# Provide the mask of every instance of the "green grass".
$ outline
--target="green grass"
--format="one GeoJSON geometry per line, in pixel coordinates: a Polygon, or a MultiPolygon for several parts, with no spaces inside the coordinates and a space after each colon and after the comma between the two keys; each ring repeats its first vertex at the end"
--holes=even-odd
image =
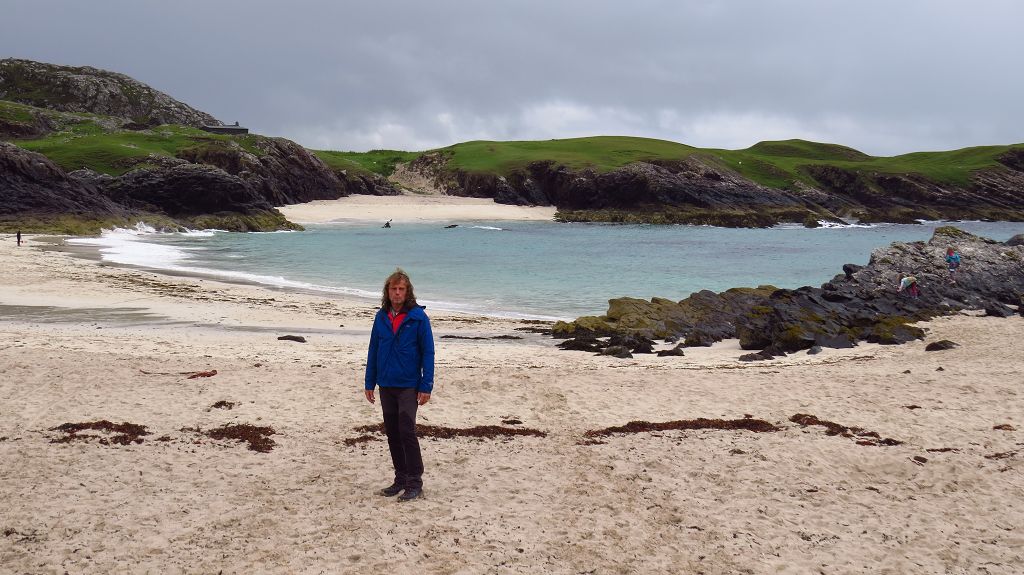
{"type": "Polygon", "coordinates": [[[590,168],[600,172],[605,172],[639,161],[662,160],[679,160],[699,150],[690,146],[669,141],[634,137],[598,136],[594,137],[539,141],[512,141],[508,142],[474,141],[457,144],[437,151],[451,153],[450,168],[473,172],[488,172],[506,175],[537,161],[551,161],[572,169],[590,168]]]}
{"type": "Polygon", "coordinates": [[[332,169],[352,172],[356,175],[372,173],[387,177],[393,173],[396,164],[409,162],[419,157],[422,153],[387,150],[372,150],[368,152],[351,152],[310,150],[332,169]]]}
{"type": "Polygon", "coordinates": [[[0,120],[5,120],[17,122],[30,122],[35,119],[32,113],[33,107],[9,101],[0,100],[0,120]]]}
{"type": "Polygon", "coordinates": [[[45,155],[67,172],[87,167],[97,172],[116,176],[134,168],[124,163],[126,159],[146,157],[151,154],[161,156],[174,157],[182,150],[199,146],[220,145],[227,146],[234,142],[250,152],[261,156],[257,142],[262,136],[249,135],[235,136],[212,134],[192,127],[173,125],[162,125],[143,131],[109,130],[97,122],[85,119],[67,125],[64,129],[41,138],[14,141],[18,146],[45,155]]]}
{"type": "Polygon", "coordinates": [[[769,187],[788,189],[798,181],[813,185],[813,181],[802,172],[801,167],[811,165],[830,165],[862,173],[903,174],[918,174],[939,183],[963,186],[969,184],[972,173],[981,169],[999,166],[996,157],[1012,148],[1020,148],[1024,145],[985,146],[938,152],[921,152],[889,157],[872,157],[855,150],[841,146],[794,140],[779,142],[762,142],[744,150],[707,150],[708,155],[725,166],[756,182],[769,187]]]}
{"type": "MultiPolygon", "coordinates": [[[[780,189],[792,189],[799,183],[816,186],[804,167],[825,164],[866,174],[918,174],[938,183],[961,186],[969,184],[974,171],[998,166],[997,157],[1011,148],[1024,148],[1024,144],[975,147],[943,152],[921,152],[889,157],[874,157],[841,145],[795,140],[761,142],[743,150],[699,148],[665,140],[618,136],[591,137],[540,141],[470,141],[431,151],[448,156],[447,169],[478,173],[494,173],[505,176],[526,168],[531,162],[548,161],[575,170],[587,168],[604,173],[637,161],[677,161],[695,156],[706,162],[734,171],[748,179],[765,186],[780,189]]],[[[33,115],[44,114],[62,129],[43,138],[15,141],[16,145],[44,154],[67,171],[85,168],[112,175],[118,175],[128,170],[124,160],[148,155],[175,156],[187,148],[237,145],[260,157],[260,143],[265,137],[253,134],[238,136],[211,134],[194,128],[168,125],[140,132],[108,129],[109,120],[90,114],[66,114],[0,100],[0,119],[16,122],[31,121],[33,115]]],[[[357,175],[392,175],[396,164],[413,161],[425,152],[378,150],[360,153],[354,152],[310,150],[331,168],[357,175]]]]}

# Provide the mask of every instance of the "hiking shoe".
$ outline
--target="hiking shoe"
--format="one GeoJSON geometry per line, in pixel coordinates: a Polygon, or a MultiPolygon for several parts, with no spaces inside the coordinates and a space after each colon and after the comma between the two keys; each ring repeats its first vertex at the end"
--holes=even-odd
{"type": "Polygon", "coordinates": [[[387,497],[391,497],[396,495],[400,493],[405,487],[397,483],[393,483],[393,484],[389,486],[378,491],[378,494],[387,497]]]}
{"type": "Polygon", "coordinates": [[[419,498],[422,494],[422,488],[407,488],[402,495],[398,497],[398,501],[403,502],[410,501],[419,498]]]}

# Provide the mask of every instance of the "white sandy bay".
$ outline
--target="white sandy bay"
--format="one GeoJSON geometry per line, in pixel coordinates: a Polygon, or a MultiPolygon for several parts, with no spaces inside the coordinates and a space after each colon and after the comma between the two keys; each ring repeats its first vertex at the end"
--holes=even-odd
{"type": "Polygon", "coordinates": [[[7,237],[0,242],[0,489],[0,572],[315,573],[1021,573],[1024,562],[1022,358],[1024,354],[1024,318],[997,319],[958,315],[927,322],[927,341],[799,354],[760,363],[741,363],[735,341],[686,351],[686,357],[617,359],[557,350],[552,339],[518,330],[520,322],[447,313],[431,315],[439,345],[434,399],[420,411],[421,423],[458,428],[499,424],[513,418],[548,435],[501,440],[423,439],[426,499],[405,505],[372,494],[391,479],[385,442],[344,444],[362,434],[353,428],[380,422],[379,409],[362,399],[362,374],[372,302],[334,299],[115,268],[38,249],[33,237],[20,249],[7,237]],[[584,432],[639,420],[658,422],[702,418],[738,419],[748,414],[781,427],[774,433],[704,430],[615,435],[586,445],[584,432]],[[105,420],[145,425],[151,434],[139,445],[53,444],[60,423],[105,420]],[[211,429],[230,422],[274,427],[274,450],[259,454],[231,441],[213,441],[185,428],[211,429]],[[903,441],[899,446],[871,446],[788,421],[801,412],[903,441]],[[946,352],[925,352],[925,342],[950,338],[961,346],[946,352]],[[514,335],[523,340],[456,340],[441,336],[514,335]],[[188,380],[182,373],[213,369],[215,377],[188,380]],[[306,345],[275,339],[286,332],[307,337],[306,345]],[[232,410],[211,408],[220,400],[237,403],[232,410]]]}
{"type": "Polygon", "coordinates": [[[497,221],[502,220],[551,221],[555,213],[555,207],[518,206],[499,204],[488,198],[470,198],[441,195],[423,195],[408,194],[395,196],[354,195],[334,200],[319,200],[306,203],[277,207],[291,221],[301,224],[317,224],[333,222],[385,222],[392,219],[392,224],[400,223],[423,222],[497,221]]]}

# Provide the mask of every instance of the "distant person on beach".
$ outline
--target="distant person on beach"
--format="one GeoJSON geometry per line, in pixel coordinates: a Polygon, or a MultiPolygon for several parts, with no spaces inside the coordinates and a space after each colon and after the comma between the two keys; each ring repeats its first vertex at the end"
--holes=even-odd
{"type": "Polygon", "coordinates": [[[17,246],[21,246],[22,241],[21,238],[21,233],[19,229],[16,233],[16,238],[17,246]]]}
{"type": "Polygon", "coordinates": [[[906,275],[901,280],[897,290],[899,292],[905,292],[912,298],[917,299],[920,294],[920,289],[916,277],[912,275],[906,275]]]}
{"type": "Polygon", "coordinates": [[[391,228],[391,219],[390,219],[381,227],[386,228],[391,228]]]}
{"type": "Polygon", "coordinates": [[[418,305],[409,276],[399,268],[385,280],[381,304],[372,326],[366,367],[364,393],[370,404],[375,402],[374,388],[379,386],[384,425],[394,469],[394,480],[391,485],[378,491],[380,495],[391,497],[403,492],[398,501],[408,501],[418,498],[422,493],[423,463],[416,433],[416,409],[430,400],[433,385],[434,367],[434,344],[430,322],[422,306],[418,305]]]}
{"type": "Polygon", "coordinates": [[[948,247],[945,258],[946,264],[947,262],[951,283],[956,283],[955,274],[961,263],[961,255],[955,251],[953,247],[948,247]]]}

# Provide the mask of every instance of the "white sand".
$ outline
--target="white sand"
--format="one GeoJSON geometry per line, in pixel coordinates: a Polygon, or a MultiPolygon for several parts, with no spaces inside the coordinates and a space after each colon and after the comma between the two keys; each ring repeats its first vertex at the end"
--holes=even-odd
{"type": "Polygon", "coordinates": [[[0,573],[851,573],[1021,573],[1024,569],[1024,376],[1024,320],[954,316],[927,323],[928,341],[946,338],[962,344],[950,351],[924,352],[925,341],[891,347],[869,346],[741,364],[734,342],[688,351],[686,357],[617,359],[557,350],[550,338],[517,330],[521,323],[448,314],[432,316],[438,343],[437,381],[433,401],[422,409],[419,422],[461,429],[515,418],[548,436],[502,440],[423,439],[426,498],[406,505],[373,494],[390,481],[390,463],[381,440],[348,447],[343,441],[362,435],[353,427],[380,422],[379,408],[365,402],[360,388],[372,305],[106,267],[3,238],[0,242],[0,306],[60,306],[60,311],[0,309],[0,573]],[[777,433],[705,430],[616,435],[597,445],[581,445],[586,431],[641,420],[657,422],[701,418],[743,418],[746,413],[781,427],[777,433]],[[97,440],[56,444],[55,425],[103,420],[144,425],[151,432],[140,445],[101,445],[97,440]],[[274,427],[274,450],[259,454],[234,441],[210,439],[184,428],[210,429],[229,422],[274,427]],[[898,447],[867,446],[787,421],[801,412],[903,441],[898,447]],[[522,340],[452,340],[450,336],[522,335],[522,340]],[[124,314],[122,307],[159,315],[171,324],[124,314]],[[216,377],[189,379],[179,373],[214,369],[216,377]],[[307,336],[306,345],[275,339],[285,333],[307,336]],[[210,408],[220,400],[238,403],[232,410],[210,408]],[[1017,431],[992,429],[1010,423],[1017,431]]]}
{"type": "Polygon", "coordinates": [[[556,211],[554,207],[532,207],[498,204],[488,198],[469,198],[439,195],[418,195],[408,194],[399,196],[381,196],[355,195],[335,200],[320,200],[307,203],[277,207],[289,220],[303,224],[353,220],[377,222],[392,220],[392,225],[400,223],[432,221],[443,222],[455,222],[477,220],[524,220],[551,221],[556,211]]]}

